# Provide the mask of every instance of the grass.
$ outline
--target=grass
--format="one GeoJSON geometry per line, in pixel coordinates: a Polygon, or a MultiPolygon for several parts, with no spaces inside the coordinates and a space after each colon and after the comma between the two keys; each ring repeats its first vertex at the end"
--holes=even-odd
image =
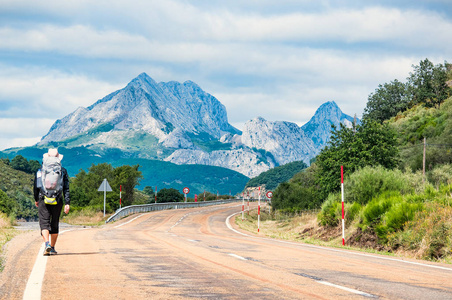
{"type": "Polygon", "coordinates": [[[4,245],[14,237],[19,234],[18,230],[14,229],[9,218],[4,213],[0,212],[0,272],[2,272],[4,268],[4,262],[3,255],[4,245]]]}
{"type": "MultiPolygon", "coordinates": [[[[314,245],[331,247],[384,255],[408,258],[420,258],[415,252],[409,251],[402,251],[400,250],[396,252],[380,251],[374,248],[363,245],[359,247],[355,246],[342,246],[342,241],[341,226],[327,229],[318,225],[317,212],[313,211],[291,216],[286,216],[282,214],[274,214],[270,215],[268,212],[268,207],[262,207],[261,210],[259,234],[267,237],[272,238],[296,242],[300,242],[314,245]]],[[[236,218],[236,224],[242,229],[252,233],[257,233],[257,209],[250,211],[249,215],[245,213],[243,222],[239,213],[236,218]]],[[[346,240],[355,234],[358,220],[354,222],[346,227],[345,234],[346,240]]],[[[451,257],[449,256],[437,261],[444,263],[451,263],[451,257]]]]}
{"type": "Polygon", "coordinates": [[[61,221],[72,225],[95,226],[99,226],[104,225],[106,220],[110,217],[111,214],[106,214],[105,218],[102,212],[91,207],[87,207],[80,210],[74,211],[69,213],[69,214],[62,217],[61,221]]]}

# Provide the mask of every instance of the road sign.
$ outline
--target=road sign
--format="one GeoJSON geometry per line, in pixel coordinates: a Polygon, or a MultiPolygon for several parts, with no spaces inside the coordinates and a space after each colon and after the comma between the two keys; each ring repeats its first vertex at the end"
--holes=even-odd
{"type": "Polygon", "coordinates": [[[187,187],[184,187],[183,192],[184,194],[188,194],[190,191],[191,190],[187,187]]]}
{"type": "Polygon", "coordinates": [[[105,218],[106,206],[106,192],[112,192],[112,189],[107,180],[108,179],[104,179],[99,188],[98,191],[104,192],[104,212],[103,214],[105,218]]]}
{"type": "Polygon", "coordinates": [[[273,195],[272,191],[268,191],[266,194],[267,198],[270,198],[271,199],[273,195]]]}
{"type": "Polygon", "coordinates": [[[104,179],[101,184],[99,188],[98,187],[98,191],[102,191],[111,192],[112,190],[112,189],[107,180],[108,179],[104,179]]]}

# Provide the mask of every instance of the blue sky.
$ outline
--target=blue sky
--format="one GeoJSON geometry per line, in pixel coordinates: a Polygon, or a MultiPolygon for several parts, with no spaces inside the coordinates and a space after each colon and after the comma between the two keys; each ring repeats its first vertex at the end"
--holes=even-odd
{"type": "Polygon", "coordinates": [[[361,116],[369,95],[381,84],[396,79],[405,81],[414,65],[426,57],[436,64],[452,60],[452,1],[373,1],[239,0],[220,1],[216,0],[178,1],[129,0],[125,1],[99,0],[32,1],[4,0],[0,2],[0,149],[34,144],[47,133],[53,123],[81,106],[88,106],[109,93],[121,88],[143,71],[157,81],[194,81],[203,89],[217,98],[226,106],[230,123],[239,128],[246,122],[260,115],[269,121],[291,121],[303,126],[321,104],[327,101],[335,101],[346,114],[361,116]]]}

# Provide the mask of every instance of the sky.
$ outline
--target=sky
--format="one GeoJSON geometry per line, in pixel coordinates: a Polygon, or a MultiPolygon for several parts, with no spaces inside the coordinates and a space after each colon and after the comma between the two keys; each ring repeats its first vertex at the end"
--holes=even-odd
{"type": "Polygon", "coordinates": [[[144,71],[157,82],[191,80],[218,99],[226,108],[230,123],[241,130],[246,122],[259,116],[271,121],[289,121],[302,125],[309,121],[319,106],[328,101],[335,101],[345,114],[361,117],[369,96],[378,86],[396,79],[404,83],[415,65],[426,58],[436,64],[452,61],[452,0],[401,1],[303,0],[230,0],[226,1],[214,0],[158,0],[65,0],[43,1],[1,0],[0,5],[0,149],[32,145],[38,142],[49,130],[53,123],[82,106],[87,107],[108,94],[124,87],[134,78],[144,71]]]}

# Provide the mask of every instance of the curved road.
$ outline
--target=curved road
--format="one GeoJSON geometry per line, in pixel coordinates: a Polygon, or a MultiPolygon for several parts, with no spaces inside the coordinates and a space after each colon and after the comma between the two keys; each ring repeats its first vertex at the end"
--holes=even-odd
{"type": "MultiPolygon", "coordinates": [[[[411,260],[401,260],[387,256],[372,255],[363,253],[267,239],[257,235],[242,233],[228,225],[228,217],[240,210],[241,205],[229,204],[214,207],[161,211],[131,216],[118,222],[98,228],[82,230],[78,228],[62,234],[57,245],[58,255],[48,258],[42,285],[41,299],[183,299],[187,298],[234,299],[362,299],[366,298],[385,299],[452,299],[452,266],[411,260]]],[[[25,283],[10,287],[8,294],[2,296],[10,298],[23,294],[25,283]]],[[[35,241],[30,246],[33,250],[32,260],[36,258],[40,241],[35,241]]]]}

